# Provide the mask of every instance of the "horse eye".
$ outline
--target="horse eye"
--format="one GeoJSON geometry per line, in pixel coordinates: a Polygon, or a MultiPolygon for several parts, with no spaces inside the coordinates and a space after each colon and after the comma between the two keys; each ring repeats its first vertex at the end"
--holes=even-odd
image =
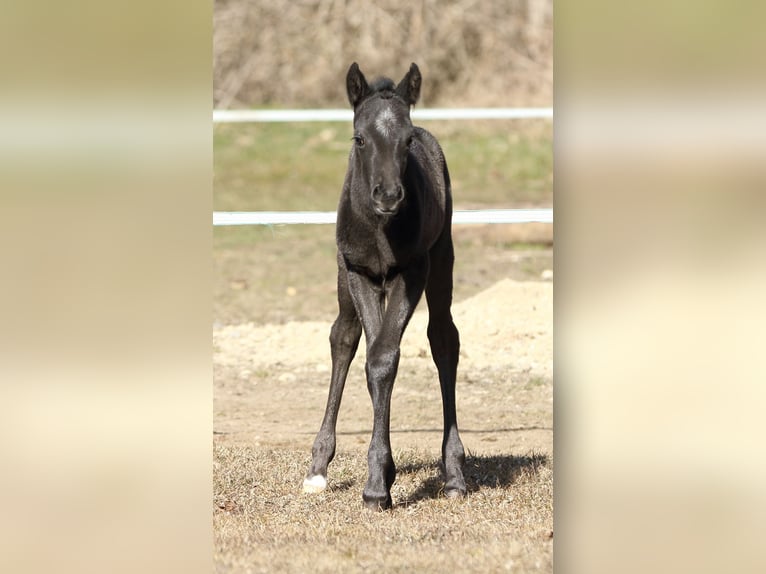
{"type": "Polygon", "coordinates": [[[359,135],[354,135],[352,138],[356,144],[360,147],[364,147],[365,142],[363,137],[359,135]]]}

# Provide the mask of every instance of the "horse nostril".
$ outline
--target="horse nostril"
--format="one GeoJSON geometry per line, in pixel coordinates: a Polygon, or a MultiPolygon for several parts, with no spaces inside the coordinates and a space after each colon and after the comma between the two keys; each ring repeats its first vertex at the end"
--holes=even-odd
{"type": "Polygon", "coordinates": [[[372,188],[371,195],[372,199],[376,205],[385,211],[395,211],[404,198],[404,187],[400,184],[386,186],[383,184],[377,184],[372,188]]]}

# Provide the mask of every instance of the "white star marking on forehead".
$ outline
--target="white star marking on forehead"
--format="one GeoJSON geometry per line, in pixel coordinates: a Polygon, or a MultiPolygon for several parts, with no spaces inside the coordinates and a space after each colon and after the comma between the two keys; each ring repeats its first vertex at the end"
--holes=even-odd
{"type": "Polygon", "coordinates": [[[375,121],[375,126],[378,132],[385,137],[389,137],[395,126],[395,115],[389,107],[385,107],[379,114],[375,121]]]}

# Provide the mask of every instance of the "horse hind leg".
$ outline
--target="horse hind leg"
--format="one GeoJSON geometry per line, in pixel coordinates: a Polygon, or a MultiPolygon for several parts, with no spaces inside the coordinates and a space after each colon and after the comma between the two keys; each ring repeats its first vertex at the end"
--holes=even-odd
{"type": "Polygon", "coordinates": [[[463,472],[465,460],[464,448],[459,435],[456,412],[456,374],[460,347],[459,334],[451,316],[453,249],[449,241],[437,258],[432,257],[431,272],[426,290],[426,294],[429,310],[429,323],[427,331],[433,358],[438,371],[442,398],[444,425],[442,448],[442,459],[446,478],[445,495],[449,497],[461,497],[467,492],[463,472]]]}
{"type": "Polygon", "coordinates": [[[456,383],[457,358],[459,351],[459,335],[450,315],[448,319],[429,320],[428,332],[432,353],[439,375],[442,398],[444,425],[442,448],[442,458],[446,478],[445,493],[448,497],[455,497],[464,495],[466,491],[463,469],[465,461],[464,447],[460,438],[457,424],[455,388],[456,383]]]}

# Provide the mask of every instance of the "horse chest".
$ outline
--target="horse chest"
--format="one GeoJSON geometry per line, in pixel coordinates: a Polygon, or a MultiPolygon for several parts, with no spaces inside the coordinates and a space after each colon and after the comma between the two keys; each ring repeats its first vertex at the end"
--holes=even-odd
{"type": "Polygon", "coordinates": [[[389,276],[393,270],[402,267],[407,258],[406,254],[396,249],[396,245],[382,234],[377,234],[367,237],[358,237],[352,242],[345,242],[338,246],[348,264],[353,268],[373,278],[383,278],[389,276]]]}

